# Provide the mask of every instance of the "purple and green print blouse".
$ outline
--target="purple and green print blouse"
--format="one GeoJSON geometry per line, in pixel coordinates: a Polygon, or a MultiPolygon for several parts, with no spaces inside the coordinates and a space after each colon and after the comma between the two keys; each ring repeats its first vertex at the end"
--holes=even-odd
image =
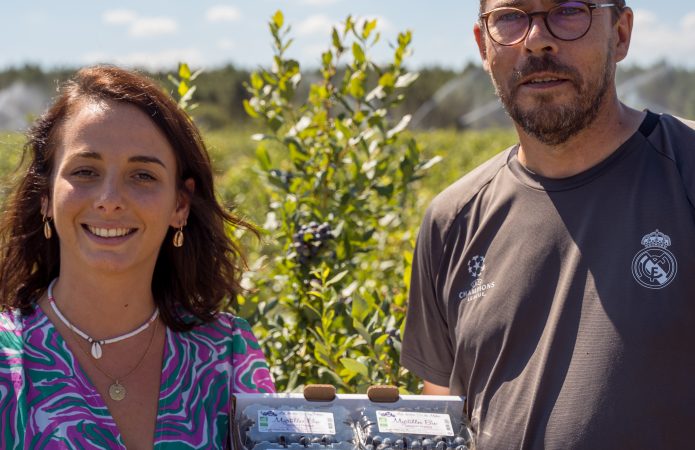
{"type": "MultiPolygon", "coordinates": [[[[102,398],[80,367],[61,336],[38,306],[31,315],[23,316],[16,312],[0,312],[0,438],[1,449],[126,449],[122,438],[102,398]]],[[[199,326],[188,332],[173,332],[167,328],[154,443],[154,449],[224,449],[228,438],[231,393],[271,393],[275,390],[264,356],[247,322],[223,312],[214,322],[199,326]]]]}

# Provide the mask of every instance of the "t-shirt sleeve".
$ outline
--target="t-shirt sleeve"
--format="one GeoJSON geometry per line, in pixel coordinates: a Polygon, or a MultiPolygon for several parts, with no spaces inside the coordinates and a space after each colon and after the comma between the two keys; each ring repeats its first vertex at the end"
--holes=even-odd
{"type": "Polygon", "coordinates": [[[664,114],[660,119],[660,126],[647,138],[657,151],[674,161],[680,174],[683,185],[691,205],[695,206],[695,179],[692,175],[695,171],[695,121],[678,118],[664,114]]]}
{"type": "Polygon", "coordinates": [[[682,146],[682,150],[679,154],[679,159],[678,163],[680,168],[681,176],[685,186],[691,205],[695,206],[695,176],[692,175],[695,173],[695,121],[685,120],[680,120],[689,128],[683,134],[682,142],[678,144],[682,146]]]}
{"type": "Polygon", "coordinates": [[[445,308],[437,294],[436,283],[436,273],[439,268],[442,252],[441,232],[433,218],[433,208],[429,207],[419,232],[413,262],[405,330],[400,360],[402,365],[424,380],[440,386],[448,386],[453,364],[453,351],[449,336],[445,308]]]}
{"type": "Polygon", "coordinates": [[[234,319],[232,336],[233,340],[233,347],[232,354],[234,374],[232,384],[232,393],[275,393],[275,387],[264,355],[247,321],[236,316],[234,319]]]}

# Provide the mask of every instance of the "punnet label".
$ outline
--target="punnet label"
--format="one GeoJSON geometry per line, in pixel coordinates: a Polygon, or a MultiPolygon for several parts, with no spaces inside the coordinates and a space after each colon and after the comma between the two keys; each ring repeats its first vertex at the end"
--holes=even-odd
{"type": "Polygon", "coordinates": [[[454,434],[449,414],[428,413],[397,411],[392,411],[376,410],[379,432],[384,433],[411,434],[426,435],[453,436],[454,434]]]}
{"type": "Polygon", "coordinates": [[[260,432],[300,433],[311,434],[325,434],[332,435],[336,434],[333,414],[329,412],[318,412],[295,410],[290,411],[286,410],[277,410],[267,409],[258,411],[258,428],[260,432]]]}

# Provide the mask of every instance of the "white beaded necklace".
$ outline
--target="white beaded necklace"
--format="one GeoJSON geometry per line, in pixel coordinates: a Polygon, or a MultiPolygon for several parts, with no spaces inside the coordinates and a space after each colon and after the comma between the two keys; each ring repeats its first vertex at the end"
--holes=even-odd
{"type": "Polygon", "coordinates": [[[102,358],[102,346],[105,345],[121,341],[136,335],[144,331],[155,321],[158,316],[159,312],[158,308],[155,309],[151,317],[146,322],[136,329],[120,336],[102,340],[97,340],[91,337],[75,326],[62,314],[58,308],[52,293],[53,287],[57,280],[56,277],[50,284],[48,288],[48,300],[53,310],[59,319],[70,329],[76,334],[87,341],[91,344],[91,354],[93,358],[98,359],[102,358]]]}

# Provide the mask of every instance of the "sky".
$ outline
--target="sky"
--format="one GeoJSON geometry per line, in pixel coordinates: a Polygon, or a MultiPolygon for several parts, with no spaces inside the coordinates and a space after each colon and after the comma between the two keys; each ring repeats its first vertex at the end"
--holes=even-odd
{"type": "MultiPolygon", "coordinates": [[[[329,44],[331,26],[340,23],[349,15],[359,18],[378,19],[383,41],[371,52],[373,57],[384,61],[399,31],[413,31],[413,52],[408,63],[415,68],[437,66],[458,70],[479,59],[471,29],[476,18],[478,2],[471,0],[406,1],[402,0],[146,0],[62,0],[0,0],[3,6],[3,24],[0,30],[0,69],[31,63],[47,68],[80,66],[97,63],[105,63],[170,70],[182,59],[196,68],[212,68],[229,63],[248,70],[270,65],[272,55],[270,35],[266,24],[276,10],[283,10],[286,22],[292,25],[291,35],[295,40],[288,53],[306,68],[318,66],[320,55],[329,44]]],[[[695,2],[683,0],[656,1],[652,0],[627,0],[635,12],[635,26],[630,54],[623,64],[648,66],[664,60],[678,67],[695,68],[695,2]]]]}

